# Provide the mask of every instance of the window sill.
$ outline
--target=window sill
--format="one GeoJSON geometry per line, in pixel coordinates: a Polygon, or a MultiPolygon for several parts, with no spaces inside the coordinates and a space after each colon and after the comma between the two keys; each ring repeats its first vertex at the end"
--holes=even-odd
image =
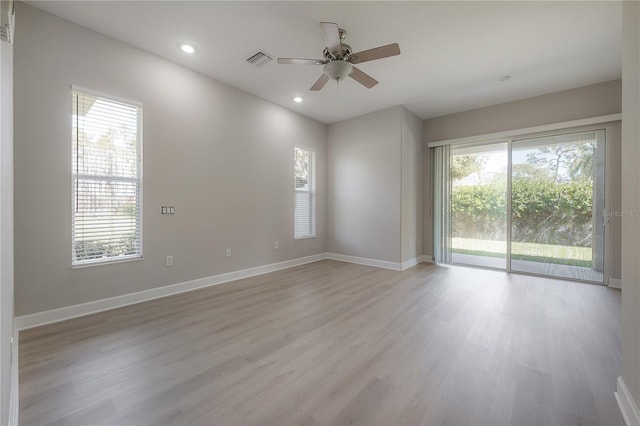
{"type": "Polygon", "coordinates": [[[119,259],[99,261],[84,263],[71,266],[71,269],[82,269],[91,267],[104,266],[116,264],[133,262],[140,261],[144,259],[141,255],[136,257],[131,257],[119,259]]]}
{"type": "Polygon", "coordinates": [[[315,235],[309,235],[311,236],[295,237],[294,240],[300,240],[313,239],[318,237],[315,235]]]}

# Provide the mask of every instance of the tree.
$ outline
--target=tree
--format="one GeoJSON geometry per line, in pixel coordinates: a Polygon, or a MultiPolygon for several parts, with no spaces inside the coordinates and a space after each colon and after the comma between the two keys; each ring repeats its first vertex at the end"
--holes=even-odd
{"type": "Polygon", "coordinates": [[[307,185],[309,177],[308,174],[310,169],[309,164],[309,152],[305,150],[295,148],[295,174],[296,188],[303,188],[307,185]]]}
{"type": "Polygon", "coordinates": [[[552,180],[557,183],[570,180],[590,180],[593,175],[593,159],[595,151],[595,145],[592,141],[591,142],[578,143],[557,145],[552,147],[548,146],[539,148],[532,152],[527,154],[527,164],[531,165],[547,172],[552,180]]]}
{"type": "Polygon", "coordinates": [[[573,180],[589,180],[593,178],[594,168],[593,160],[594,160],[596,149],[596,145],[592,142],[576,145],[576,156],[569,167],[569,174],[573,180]]]}
{"type": "Polygon", "coordinates": [[[543,169],[534,165],[530,163],[519,163],[517,164],[513,164],[512,169],[512,175],[514,180],[519,179],[526,179],[542,181],[551,181],[553,180],[551,175],[547,169],[543,169]]]}
{"type": "Polygon", "coordinates": [[[452,181],[460,180],[474,173],[478,174],[480,180],[482,176],[481,171],[486,159],[483,155],[476,155],[457,155],[451,157],[450,170],[450,177],[452,181]]]}

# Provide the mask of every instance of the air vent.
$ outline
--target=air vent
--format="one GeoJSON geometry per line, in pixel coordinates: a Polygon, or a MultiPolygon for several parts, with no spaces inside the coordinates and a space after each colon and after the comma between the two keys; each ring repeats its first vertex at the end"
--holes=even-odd
{"type": "Polygon", "coordinates": [[[261,50],[259,50],[259,51],[247,59],[245,60],[249,63],[258,67],[260,67],[268,63],[273,60],[273,57],[265,52],[261,50]]]}

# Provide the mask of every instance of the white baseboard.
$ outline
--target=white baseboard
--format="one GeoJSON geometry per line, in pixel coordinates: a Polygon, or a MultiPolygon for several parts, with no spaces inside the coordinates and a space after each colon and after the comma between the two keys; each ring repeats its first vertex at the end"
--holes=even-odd
{"type": "Polygon", "coordinates": [[[415,258],[407,260],[407,261],[401,263],[401,270],[403,271],[412,267],[420,263],[420,257],[415,257],[415,258]]]}
{"type": "Polygon", "coordinates": [[[256,267],[217,275],[170,285],[114,297],[89,302],[37,313],[15,317],[15,325],[18,330],[22,330],[108,310],[194,290],[267,273],[328,259],[326,253],[319,254],[256,267]]]}
{"type": "Polygon", "coordinates": [[[137,292],[55,309],[16,317],[15,326],[17,330],[23,330],[117,308],[207,287],[254,276],[328,259],[400,271],[404,270],[422,262],[432,262],[432,256],[420,256],[403,263],[378,260],[332,253],[321,253],[316,255],[255,267],[179,283],[137,292]]]}
{"type": "Polygon", "coordinates": [[[327,253],[327,259],[336,260],[351,263],[388,269],[399,271],[401,271],[402,267],[401,263],[397,262],[393,262],[373,259],[339,254],[333,253],[327,253]]]}
{"type": "Polygon", "coordinates": [[[433,263],[432,256],[425,255],[421,255],[414,258],[404,262],[402,262],[401,266],[401,270],[403,271],[412,267],[420,263],[433,263]]]}
{"type": "Polygon", "coordinates": [[[426,255],[421,255],[417,257],[401,263],[399,262],[393,262],[347,255],[332,253],[327,253],[327,259],[336,260],[351,263],[388,269],[398,271],[403,271],[416,265],[423,262],[432,263],[432,256],[426,255]]]}
{"type": "Polygon", "coordinates": [[[609,281],[608,286],[612,288],[621,289],[622,289],[622,281],[621,279],[613,278],[609,278],[609,281]]]}
{"type": "Polygon", "coordinates": [[[621,412],[627,426],[636,426],[640,425],[640,412],[637,405],[625,384],[622,377],[617,377],[617,390],[614,394],[621,412]]]}
{"type": "Polygon", "coordinates": [[[19,426],[19,358],[19,333],[15,325],[15,321],[14,321],[12,350],[11,363],[11,382],[8,421],[8,426],[19,426]]]}

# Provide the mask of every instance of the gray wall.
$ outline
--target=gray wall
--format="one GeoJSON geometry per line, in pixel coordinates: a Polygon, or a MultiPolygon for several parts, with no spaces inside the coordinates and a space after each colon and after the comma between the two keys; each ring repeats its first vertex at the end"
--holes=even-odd
{"type": "Polygon", "coordinates": [[[401,220],[401,261],[406,262],[422,255],[422,199],[423,195],[422,178],[422,121],[406,108],[402,106],[401,113],[401,220]]]}
{"type": "Polygon", "coordinates": [[[10,395],[11,391],[11,339],[13,330],[14,302],[13,229],[13,87],[13,50],[11,45],[5,42],[0,42],[0,155],[0,305],[0,424],[6,425],[8,420],[10,395]]]}
{"type": "MultiPolygon", "coordinates": [[[[622,85],[623,89],[622,162],[622,171],[624,178],[622,182],[622,207],[624,211],[636,212],[640,211],[640,147],[640,10],[638,2],[623,2],[623,72],[622,85]]],[[[640,322],[640,263],[638,258],[640,251],[640,217],[632,216],[623,218],[622,229],[622,277],[623,281],[622,300],[622,332],[621,336],[622,352],[622,376],[625,383],[637,405],[640,405],[640,334],[637,327],[640,322]]]]}
{"type": "MultiPolygon", "coordinates": [[[[423,127],[424,140],[427,142],[474,136],[547,124],[618,113],[622,112],[622,84],[621,79],[607,82],[488,107],[426,120],[423,127]]],[[[621,182],[620,123],[612,124],[609,139],[609,173],[606,188],[609,199],[610,210],[619,210],[621,205],[621,182]]],[[[620,218],[613,216],[611,226],[611,278],[621,278],[621,247],[620,243],[621,227],[620,218]]],[[[432,255],[433,237],[432,196],[425,193],[423,221],[423,254],[432,255]]],[[[426,188],[429,188],[430,168],[429,149],[425,147],[424,163],[426,188]]]]}
{"type": "Polygon", "coordinates": [[[328,251],[332,253],[397,263],[409,261],[420,255],[422,248],[422,121],[404,106],[398,106],[329,125],[327,175],[327,215],[328,219],[327,238],[328,251]]]}
{"type": "Polygon", "coordinates": [[[620,79],[602,83],[530,98],[431,119],[424,121],[424,132],[425,140],[429,142],[464,137],[480,135],[501,131],[518,129],[547,124],[605,115],[621,112],[622,99],[620,79]]]}
{"type": "Polygon", "coordinates": [[[327,247],[329,252],[346,255],[400,263],[401,195],[401,122],[402,107],[397,106],[330,125],[328,135],[327,190],[328,194],[327,207],[328,226],[327,231],[327,247]]]}
{"type": "Polygon", "coordinates": [[[16,315],[28,314],[276,262],[326,252],[325,185],[327,126],[160,58],[18,2],[15,53],[15,249],[16,315]],[[144,260],[71,270],[71,105],[70,88],[71,84],[144,103],[144,216],[144,260]],[[317,157],[317,238],[297,241],[293,239],[293,149],[297,143],[315,149],[317,157]],[[175,216],[161,216],[161,205],[176,206],[175,216]],[[175,266],[165,267],[165,256],[173,255],[175,266]],[[225,247],[232,249],[232,257],[225,257],[225,247]],[[273,250],[276,239],[280,250],[273,250]]]}

